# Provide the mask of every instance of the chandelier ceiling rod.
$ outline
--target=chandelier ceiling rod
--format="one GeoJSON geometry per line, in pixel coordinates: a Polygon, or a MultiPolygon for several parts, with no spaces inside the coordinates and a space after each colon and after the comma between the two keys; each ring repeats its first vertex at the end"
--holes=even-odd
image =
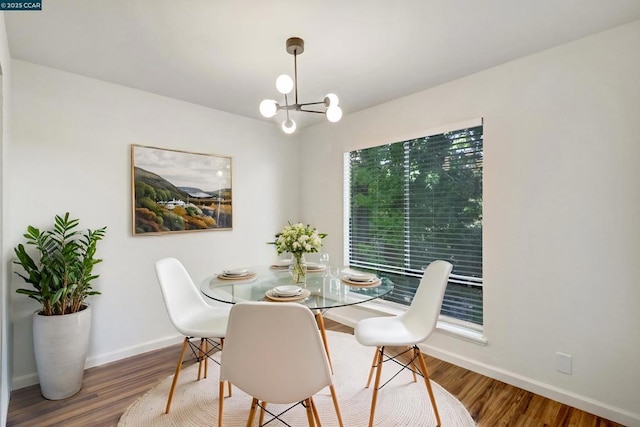
{"type": "Polygon", "coordinates": [[[285,96],[285,106],[281,105],[274,100],[268,99],[263,100],[260,104],[260,111],[263,116],[268,117],[272,117],[280,110],[286,110],[286,119],[282,124],[282,128],[285,133],[293,133],[296,128],[296,122],[288,116],[290,110],[312,113],[325,114],[330,122],[336,122],[340,120],[342,116],[342,111],[338,104],[339,101],[337,96],[331,93],[325,96],[322,101],[303,103],[299,103],[298,98],[298,88],[297,55],[304,53],[304,41],[300,38],[296,37],[292,37],[286,40],[286,51],[294,56],[294,79],[285,74],[279,76],[276,82],[276,89],[285,96]],[[310,110],[302,108],[313,105],[322,105],[327,109],[324,111],[310,110]],[[294,95],[295,103],[290,105],[288,103],[288,95],[293,90],[295,91],[294,95]]]}
{"type": "MultiPolygon", "coordinates": [[[[297,57],[298,51],[297,47],[293,47],[294,65],[294,74],[295,96],[295,104],[298,105],[298,86],[297,63],[297,57]]],[[[304,45],[302,39],[297,39],[301,41],[300,42],[299,47],[300,45],[300,52],[301,54],[304,50],[304,45]]],[[[287,51],[289,51],[289,42],[296,38],[291,38],[287,40],[287,51]]]]}

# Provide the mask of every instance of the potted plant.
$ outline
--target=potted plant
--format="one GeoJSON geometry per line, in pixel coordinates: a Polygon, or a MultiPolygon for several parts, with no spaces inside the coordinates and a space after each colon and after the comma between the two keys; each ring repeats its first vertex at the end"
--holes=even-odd
{"type": "Polygon", "coordinates": [[[35,248],[34,258],[28,253],[27,249],[22,243],[13,249],[17,258],[15,263],[21,265],[25,273],[15,272],[28,283],[32,285],[32,289],[21,288],[16,291],[38,301],[41,307],[33,314],[33,329],[34,351],[42,395],[47,399],[56,400],[63,399],[77,393],[81,388],[85,362],[88,349],[91,323],[91,307],[85,300],[88,296],[100,293],[92,289],[92,282],[99,276],[92,273],[94,266],[102,260],[95,257],[97,242],[105,236],[106,226],[96,230],[78,230],[79,219],[71,219],[68,212],[63,216],[56,215],[53,230],[42,230],[29,225],[25,235],[26,244],[35,248]]]}

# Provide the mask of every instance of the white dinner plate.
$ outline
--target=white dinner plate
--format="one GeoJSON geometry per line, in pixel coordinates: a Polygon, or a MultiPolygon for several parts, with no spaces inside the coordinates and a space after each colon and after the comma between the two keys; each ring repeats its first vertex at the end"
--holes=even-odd
{"type": "Polygon", "coordinates": [[[305,264],[308,270],[320,270],[324,269],[324,266],[322,264],[310,262],[305,263],[305,264]]]}
{"type": "Polygon", "coordinates": [[[287,267],[291,264],[291,260],[289,259],[281,259],[283,260],[279,260],[273,264],[273,266],[280,267],[287,267]]]}
{"type": "Polygon", "coordinates": [[[274,288],[275,293],[280,296],[293,296],[298,294],[301,293],[302,289],[301,287],[294,285],[281,285],[283,286],[278,286],[274,288]]]}
{"type": "Polygon", "coordinates": [[[250,271],[246,269],[234,269],[232,270],[224,270],[223,273],[226,276],[245,276],[251,273],[250,272],[250,271]]]}
{"type": "Polygon", "coordinates": [[[347,279],[354,282],[370,282],[374,280],[375,280],[376,276],[374,274],[368,273],[351,273],[347,274],[347,279]]]}

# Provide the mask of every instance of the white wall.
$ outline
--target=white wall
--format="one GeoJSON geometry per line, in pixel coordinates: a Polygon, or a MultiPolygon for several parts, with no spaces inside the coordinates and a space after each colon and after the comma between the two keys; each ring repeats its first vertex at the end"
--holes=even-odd
{"type": "MultiPolygon", "coordinates": [[[[105,260],[95,268],[100,275],[95,287],[103,294],[90,299],[94,309],[93,332],[88,361],[89,366],[106,362],[175,342],[177,334],[170,324],[155,277],[154,262],[162,257],[175,256],[182,260],[196,282],[224,268],[271,262],[276,256],[274,248],[266,244],[289,220],[297,220],[298,199],[287,191],[298,173],[290,166],[298,156],[296,138],[285,138],[273,124],[245,118],[20,61],[13,61],[13,85],[12,138],[5,150],[6,177],[11,197],[4,199],[10,226],[6,231],[5,244],[12,249],[21,240],[27,226],[49,227],[55,215],[68,211],[81,220],[81,227],[94,229],[104,225],[108,227],[106,238],[98,245],[98,256],[105,260]],[[132,237],[131,229],[131,188],[130,143],[232,157],[234,222],[232,231],[191,232],[174,235],[132,237]]],[[[37,382],[31,338],[31,315],[38,305],[12,290],[25,285],[19,277],[11,275],[14,339],[14,388],[37,382]]]]}
{"type": "Polygon", "coordinates": [[[640,21],[373,108],[345,116],[338,125],[319,124],[303,133],[302,158],[315,159],[304,166],[302,204],[302,218],[329,234],[327,246],[335,260],[342,256],[342,155],[347,150],[394,141],[431,129],[477,117],[484,117],[485,156],[484,171],[484,332],[489,342],[485,347],[438,332],[428,340],[429,353],[627,425],[640,425],[640,366],[637,359],[640,348],[640,262],[640,180],[638,126],[640,111],[640,21]],[[556,372],[554,359],[556,351],[573,355],[573,375],[556,372]]]}
{"type": "MultiPolygon", "coordinates": [[[[9,192],[5,191],[6,175],[6,168],[7,162],[4,154],[9,132],[10,77],[11,63],[5,27],[4,11],[0,15],[0,75],[1,83],[0,95],[2,99],[0,115],[1,119],[0,146],[0,162],[2,166],[0,172],[0,247],[3,255],[8,253],[9,248],[4,237],[4,232],[8,223],[6,213],[7,205],[4,201],[4,196],[9,192]]],[[[10,346],[11,339],[10,328],[10,316],[8,274],[7,262],[3,261],[0,265],[0,425],[5,425],[9,401],[11,386],[10,378],[12,377],[10,346]]],[[[10,256],[3,256],[2,260],[7,260],[10,256]]]]}
{"type": "MultiPolygon", "coordinates": [[[[340,124],[318,125],[301,132],[302,157],[315,159],[302,166],[301,215],[298,219],[298,195],[287,192],[300,171],[290,167],[298,157],[296,139],[283,137],[276,126],[18,61],[12,61],[11,139],[3,144],[3,251],[8,257],[28,224],[46,227],[56,213],[71,212],[86,227],[110,227],[98,253],[105,261],[96,268],[101,275],[96,286],[104,294],[92,299],[95,318],[89,365],[106,362],[171,342],[176,336],[165,313],[153,271],[153,261],[164,256],[179,255],[197,282],[214,271],[232,265],[269,262],[274,255],[273,248],[263,244],[288,220],[301,219],[330,234],[325,242],[335,261],[342,255],[342,152],[378,143],[397,141],[407,135],[476,117],[485,118],[485,218],[484,222],[485,332],[489,345],[481,346],[438,333],[429,340],[430,353],[628,425],[640,425],[640,369],[637,364],[640,287],[640,268],[636,262],[640,241],[640,172],[635,164],[640,152],[635,126],[640,110],[640,21],[628,25],[342,118],[340,124]],[[129,147],[131,143],[233,156],[234,230],[163,236],[131,237],[129,147]],[[573,376],[554,371],[555,351],[573,354],[573,376]]],[[[12,291],[23,283],[13,274],[4,274],[10,277],[14,335],[14,386],[22,386],[36,382],[31,343],[31,314],[37,306],[12,291]]]]}

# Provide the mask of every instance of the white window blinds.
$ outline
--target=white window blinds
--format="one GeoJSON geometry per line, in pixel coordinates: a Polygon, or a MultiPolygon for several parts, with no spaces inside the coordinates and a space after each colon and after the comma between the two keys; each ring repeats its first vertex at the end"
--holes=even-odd
{"type": "Polygon", "coordinates": [[[442,313],[471,323],[482,324],[482,198],[483,126],[471,127],[350,152],[345,154],[345,197],[348,207],[348,261],[351,266],[387,274],[396,285],[393,292],[386,299],[406,305],[410,304],[424,269],[434,260],[441,259],[451,262],[454,266],[443,304],[442,313]]]}

